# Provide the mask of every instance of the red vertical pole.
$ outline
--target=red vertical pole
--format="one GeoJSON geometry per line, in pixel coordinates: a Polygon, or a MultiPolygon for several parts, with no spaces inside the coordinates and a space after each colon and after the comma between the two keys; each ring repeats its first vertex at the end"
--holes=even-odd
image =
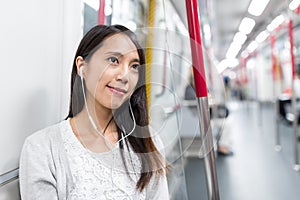
{"type": "MultiPolygon", "coordinates": [[[[270,35],[271,49],[272,67],[273,88],[273,95],[275,98],[275,123],[275,149],[276,151],[280,151],[281,149],[281,144],[279,130],[280,115],[279,110],[279,99],[276,98],[276,92],[275,81],[277,80],[277,76],[280,74],[277,74],[277,61],[275,53],[275,50],[276,36],[273,34],[270,35]]],[[[279,80],[279,78],[278,76],[278,80],[279,80]]]]}
{"type": "Polygon", "coordinates": [[[247,68],[246,68],[248,57],[244,58],[242,58],[241,63],[240,71],[241,77],[238,79],[240,79],[240,83],[242,84],[246,84],[248,82],[247,73],[247,68]]]}
{"type": "Polygon", "coordinates": [[[205,76],[204,64],[201,35],[200,32],[200,24],[199,20],[197,7],[198,4],[196,0],[186,0],[188,23],[189,32],[191,39],[191,46],[192,54],[193,68],[195,83],[196,96],[199,97],[205,97],[208,95],[207,92],[207,86],[205,76]]]}
{"type": "Polygon", "coordinates": [[[196,94],[197,98],[199,119],[200,131],[201,138],[202,142],[201,153],[203,153],[204,159],[205,171],[208,200],[220,200],[219,193],[215,162],[213,140],[210,125],[208,98],[206,79],[205,74],[203,54],[201,37],[200,30],[200,25],[198,11],[198,4],[197,0],[186,0],[186,5],[188,24],[188,29],[189,29],[191,49],[193,66],[194,78],[196,94]]]}
{"type": "Polygon", "coordinates": [[[275,47],[276,38],[275,35],[272,34],[270,37],[271,43],[271,53],[272,57],[271,55],[272,61],[272,73],[273,81],[275,82],[276,79],[277,81],[276,67],[277,61],[276,63],[275,47]]]}
{"type": "Polygon", "coordinates": [[[291,57],[292,73],[292,80],[294,80],[295,76],[296,69],[295,66],[295,62],[294,47],[294,43],[293,28],[293,21],[294,20],[290,19],[289,24],[289,29],[290,45],[290,51],[291,57]]]}
{"type": "Polygon", "coordinates": [[[106,18],[105,14],[104,10],[105,12],[105,0],[98,0],[100,1],[99,5],[98,16],[98,24],[105,24],[106,22],[105,23],[106,18]]]}
{"type": "Polygon", "coordinates": [[[294,46],[293,26],[293,21],[291,17],[288,25],[289,29],[290,47],[291,60],[292,70],[292,108],[294,116],[293,124],[294,136],[294,161],[295,163],[294,168],[297,172],[298,171],[300,170],[300,166],[298,152],[298,118],[299,114],[297,109],[296,106],[296,96],[295,92],[294,83],[296,71],[295,63],[294,46]]]}

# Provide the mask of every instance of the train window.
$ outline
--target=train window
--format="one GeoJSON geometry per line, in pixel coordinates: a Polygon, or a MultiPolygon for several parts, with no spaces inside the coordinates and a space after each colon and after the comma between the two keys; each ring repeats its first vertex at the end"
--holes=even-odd
{"type": "MultiPolygon", "coordinates": [[[[121,1],[123,0],[104,0],[105,9],[104,7],[105,19],[105,24],[107,25],[116,24],[120,24],[124,25],[133,31],[144,26],[147,22],[147,16],[145,12],[145,1],[137,0],[121,1]],[[129,10],[132,12],[127,12],[129,10]]],[[[84,28],[84,34],[90,29],[94,26],[98,24],[98,13],[100,5],[99,4],[99,0],[84,0],[83,20],[84,22],[83,26],[84,28]]]]}

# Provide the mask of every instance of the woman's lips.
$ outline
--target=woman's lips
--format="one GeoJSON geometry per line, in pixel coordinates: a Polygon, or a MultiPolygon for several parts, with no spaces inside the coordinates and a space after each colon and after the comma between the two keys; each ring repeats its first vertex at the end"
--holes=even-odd
{"type": "Polygon", "coordinates": [[[119,95],[123,95],[127,93],[127,91],[123,89],[117,87],[113,87],[108,85],[107,86],[111,92],[112,92],[119,95]]]}

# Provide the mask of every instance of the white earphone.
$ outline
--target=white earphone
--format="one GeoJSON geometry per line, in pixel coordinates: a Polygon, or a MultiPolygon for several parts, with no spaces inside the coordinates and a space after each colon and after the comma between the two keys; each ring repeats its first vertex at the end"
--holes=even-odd
{"type": "Polygon", "coordinates": [[[80,69],[80,75],[82,79],[83,77],[83,71],[84,67],[83,65],[80,69]]]}
{"type": "MultiPolygon", "coordinates": [[[[83,81],[83,72],[84,66],[82,66],[79,71],[81,79],[82,90],[85,104],[85,107],[87,111],[88,117],[92,125],[96,131],[99,135],[104,136],[103,134],[103,133],[100,132],[89,112],[89,110],[87,106],[87,104],[85,92],[83,81]]],[[[130,112],[132,116],[134,125],[133,126],[132,130],[124,136],[122,135],[121,134],[122,138],[117,141],[118,142],[125,139],[127,137],[134,131],[136,127],[136,123],[134,115],[132,109],[130,101],[129,102],[129,106],[130,112]]],[[[123,126],[122,125],[123,131],[125,134],[126,132],[123,126]]],[[[104,138],[106,142],[106,138],[104,137],[104,138]]]]}

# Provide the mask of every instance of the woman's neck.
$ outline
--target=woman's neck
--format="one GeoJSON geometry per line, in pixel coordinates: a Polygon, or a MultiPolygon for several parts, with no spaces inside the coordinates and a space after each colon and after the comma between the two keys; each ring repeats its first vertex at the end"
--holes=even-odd
{"type": "Polygon", "coordinates": [[[77,122],[81,124],[81,127],[84,126],[85,131],[94,132],[96,131],[94,125],[93,127],[93,122],[96,126],[98,131],[103,132],[105,128],[108,124],[113,116],[111,111],[107,111],[96,109],[94,109],[89,106],[88,107],[88,112],[87,110],[85,106],[84,106],[81,112],[76,115],[75,117],[77,122]],[[91,116],[91,121],[90,119],[91,116]]]}

